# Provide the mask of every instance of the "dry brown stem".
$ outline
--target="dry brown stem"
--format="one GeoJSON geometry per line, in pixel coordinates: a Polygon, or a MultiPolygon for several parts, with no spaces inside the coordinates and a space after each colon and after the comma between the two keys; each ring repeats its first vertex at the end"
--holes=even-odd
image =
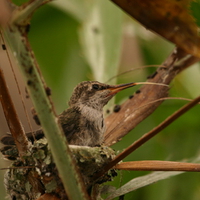
{"type": "Polygon", "coordinates": [[[200,102],[200,96],[199,96],[181,108],[172,115],[169,117],[156,127],[150,131],[134,142],[127,148],[121,153],[119,154],[107,165],[97,174],[95,178],[97,178],[97,179],[110,169],[112,168],[131,153],[138,148],[143,144],[149,140],[174,121],[179,117],[185,113],[194,106],[200,102]]]}
{"type": "Polygon", "coordinates": [[[115,166],[115,169],[124,170],[143,171],[178,171],[199,172],[200,170],[200,164],[194,163],[177,162],[171,161],[166,161],[150,160],[146,160],[144,161],[135,161],[119,163],[119,164],[115,166]]]}
{"type": "Polygon", "coordinates": [[[0,67],[0,99],[7,123],[11,133],[15,141],[20,156],[21,156],[25,155],[28,149],[28,141],[21,123],[18,117],[9,93],[8,86],[7,88],[6,84],[2,69],[0,67]]]}

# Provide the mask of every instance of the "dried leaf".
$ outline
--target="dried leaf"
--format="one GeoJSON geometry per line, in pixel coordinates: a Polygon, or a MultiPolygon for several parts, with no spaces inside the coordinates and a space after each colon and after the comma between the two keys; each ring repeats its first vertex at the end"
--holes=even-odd
{"type": "Polygon", "coordinates": [[[139,0],[111,0],[115,3],[137,20],[148,29],[152,30],[178,46],[183,49],[190,54],[192,54],[195,56],[200,57],[200,38],[198,34],[198,28],[193,17],[190,14],[189,8],[191,0],[173,1],[175,0],[150,0],[152,1],[146,0],[141,1],[139,0]]]}

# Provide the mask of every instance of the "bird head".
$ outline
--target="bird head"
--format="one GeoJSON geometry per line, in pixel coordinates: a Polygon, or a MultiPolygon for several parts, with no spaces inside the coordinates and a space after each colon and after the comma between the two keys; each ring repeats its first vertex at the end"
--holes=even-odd
{"type": "Polygon", "coordinates": [[[117,85],[111,85],[105,84],[95,81],[84,81],[77,85],[74,90],[69,102],[69,106],[78,105],[83,104],[81,105],[86,105],[92,107],[96,109],[102,109],[114,95],[120,91],[133,86],[137,84],[136,83],[132,83],[117,85]]]}

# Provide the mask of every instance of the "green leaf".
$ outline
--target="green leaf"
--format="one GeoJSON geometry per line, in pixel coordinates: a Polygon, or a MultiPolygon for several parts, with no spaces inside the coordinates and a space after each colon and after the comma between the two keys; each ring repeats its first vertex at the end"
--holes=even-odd
{"type": "Polygon", "coordinates": [[[106,198],[106,200],[110,200],[114,198],[128,193],[132,191],[136,190],[140,188],[151,184],[164,179],[183,173],[184,172],[173,172],[169,171],[171,172],[154,172],[150,174],[143,176],[135,178],[130,181],[118,189],[106,198]]]}

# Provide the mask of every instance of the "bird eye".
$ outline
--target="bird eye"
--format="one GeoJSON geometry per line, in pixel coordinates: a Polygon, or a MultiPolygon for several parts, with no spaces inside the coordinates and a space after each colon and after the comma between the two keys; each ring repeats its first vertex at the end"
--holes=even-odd
{"type": "Polygon", "coordinates": [[[100,89],[99,85],[98,84],[94,84],[93,83],[92,88],[96,90],[100,89]]]}

